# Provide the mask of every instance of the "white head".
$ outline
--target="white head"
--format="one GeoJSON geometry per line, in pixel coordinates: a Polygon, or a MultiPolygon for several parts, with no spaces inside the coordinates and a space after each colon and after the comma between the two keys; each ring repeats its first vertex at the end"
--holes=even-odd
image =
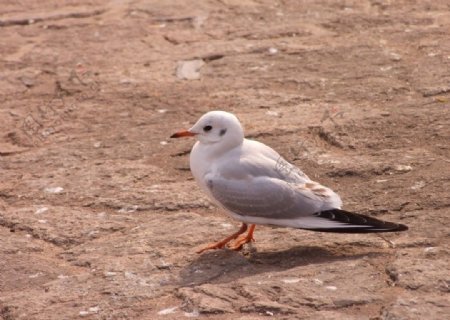
{"type": "Polygon", "coordinates": [[[218,146],[220,145],[221,149],[225,149],[232,148],[242,143],[244,138],[244,134],[242,126],[236,116],[230,113],[223,111],[212,111],[203,115],[189,130],[178,132],[171,136],[171,138],[176,138],[190,136],[195,136],[201,144],[218,146]]]}

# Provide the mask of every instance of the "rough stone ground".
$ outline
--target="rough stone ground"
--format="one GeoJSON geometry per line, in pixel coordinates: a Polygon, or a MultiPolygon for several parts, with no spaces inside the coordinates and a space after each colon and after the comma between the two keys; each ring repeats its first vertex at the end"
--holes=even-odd
{"type": "Polygon", "coordinates": [[[233,319],[443,319],[449,317],[449,191],[450,7],[447,1],[262,1],[240,0],[195,1],[56,1],[2,1],[0,8],[0,157],[0,318],[5,319],[233,319]],[[257,227],[256,242],[239,253],[224,250],[195,255],[201,245],[229,234],[240,225],[212,206],[197,188],[188,169],[188,154],[193,140],[168,141],[170,134],[193,123],[203,112],[218,108],[237,113],[247,130],[247,135],[270,145],[317,180],[340,192],[347,209],[410,225],[410,232],[385,235],[395,246],[373,235],[336,235],[267,227],[257,227]],[[181,80],[176,75],[177,67],[192,59],[203,59],[199,80],[181,80]]]}

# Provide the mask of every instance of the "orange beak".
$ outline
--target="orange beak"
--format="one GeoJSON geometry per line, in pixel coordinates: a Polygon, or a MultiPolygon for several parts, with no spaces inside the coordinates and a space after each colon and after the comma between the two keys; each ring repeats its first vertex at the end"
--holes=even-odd
{"type": "Polygon", "coordinates": [[[195,136],[197,134],[186,130],[182,130],[184,131],[180,131],[176,133],[169,137],[172,138],[189,137],[195,136]]]}

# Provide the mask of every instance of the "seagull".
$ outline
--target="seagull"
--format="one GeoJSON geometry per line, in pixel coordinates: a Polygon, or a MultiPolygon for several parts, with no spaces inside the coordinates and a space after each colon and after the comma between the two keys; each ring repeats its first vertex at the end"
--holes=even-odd
{"type": "Polygon", "coordinates": [[[211,200],[221,208],[231,217],[243,223],[240,229],[236,232],[222,240],[208,245],[196,252],[201,253],[208,250],[227,248],[234,250],[241,250],[244,244],[254,241],[253,235],[256,225],[268,225],[301,229],[323,232],[348,233],[364,233],[395,232],[409,230],[406,225],[384,221],[367,216],[343,210],[341,198],[332,190],[312,180],[298,168],[287,161],[274,150],[265,144],[245,138],[243,128],[236,115],[223,111],[210,111],[205,114],[188,130],[183,130],[173,134],[170,138],[196,137],[197,141],[190,152],[190,169],[199,187],[208,195],[211,200]]]}

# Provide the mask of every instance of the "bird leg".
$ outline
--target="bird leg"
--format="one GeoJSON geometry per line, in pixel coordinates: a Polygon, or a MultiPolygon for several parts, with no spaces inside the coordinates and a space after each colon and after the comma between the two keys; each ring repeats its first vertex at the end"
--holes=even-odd
{"type": "Polygon", "coordinates": [[[248,232],[246,235],[242,235],[236,239],[233,243],[229,244],[228,247],[229,249],[237,251],[241,250],[244,244],[249,243],[253,241],[255,241],[253,237],[253,234],[256,226],[253,224],[251,224],[249,228],[248,232]]]}
{"type": "MultiPolygon", "coordinates": [[[[238,231],[226,238],[218,242],[210,244],[207,246],[197,251],[198,255],[199,254],[205,251],[213,249],[222,249],[226,244],[232,240],[236,239],[236,238],[244,233],[247,229],[247,224],[243,223],[241,227],[238,231]]],[[[253,230],[254,229],[254,225],[253,224],[250,228],[253,226],[253,230]]]]}

